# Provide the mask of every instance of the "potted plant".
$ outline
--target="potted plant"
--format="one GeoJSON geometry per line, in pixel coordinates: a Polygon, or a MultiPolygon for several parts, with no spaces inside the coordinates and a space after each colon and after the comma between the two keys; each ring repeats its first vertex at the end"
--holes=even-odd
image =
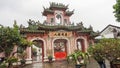
{"type": "Polygon", "coordinates": [[[24,66],[26,62],[26,60],[25,59],[21,59],[20,61],[22,66],[24,66]]]}
{"type": "Polygon", "coordinates": [[[75,67],[77,68],[81,68],[83,66],[87,67],[86,66],[88,59],[89,61],[89,57],[88,53],[80,51],[81,50],[76,50],[75,52],[71,54],[67,57],[67,61],[70,63],[75,63],[75,67]]]}
{"type": "Polygon", "coordinates": [[[48,57],[49,62],[52,62],[53,58],[50,54],[48,57]]]}
{"type": "Polygon", "coordinates": [[[47,50],[48,57],[48,61],[51,62],[53,61],[52,50],[50,49],[47,50]]]}

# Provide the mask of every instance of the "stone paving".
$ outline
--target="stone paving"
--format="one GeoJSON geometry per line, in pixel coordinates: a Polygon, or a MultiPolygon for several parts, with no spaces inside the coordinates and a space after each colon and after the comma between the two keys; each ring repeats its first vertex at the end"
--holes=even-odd
{"type": "MultiPolygon", "coordinates": [[[[23,68],[75,68],[75,65],[73,64],[69,64],[65,61],[55,61],[57,62],[49,63],[34,63],[26,66],[23,68]]],[[[87,68],[100,68],[96,61],[92,59],[91,58],[91,62],[87,65],[87,68]]],[[[107,68],[110,68],[109,63],[107,60],[106,63],[107,68]]],[[[83,68],[84,68],[84,67],[83,66],[83,68]]]]}

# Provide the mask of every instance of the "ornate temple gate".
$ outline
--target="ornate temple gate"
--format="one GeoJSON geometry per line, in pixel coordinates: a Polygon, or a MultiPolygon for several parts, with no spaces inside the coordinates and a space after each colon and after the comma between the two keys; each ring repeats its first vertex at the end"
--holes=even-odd
{"type": "MultiPolygon", "coordinates": [[[[36,56],[37,54],[38,58],[40,56],[42,57],[38,59],[36,58],[34,59],[41,60],[44,62],[49,60],[48,59],[49,54],[56,59],[55,60],[61,59],[59,60],[66,58],[67,55],[69,55],[77,49],[84,51],[88,51],[87,50],[89,43],[92,43],[89,41],[93,41],[95,36],[97,36],[98,35],[94,32],[92,27],[91,26],[88,28],[84,27],[82,22],[78,23],[75,26],[74,23],[71,23],[70,18],[74,13],[74,11],[68,11],[68,5],[61,4],[55,3],[51,3],[49,8],[44,8],[44,12],[43,10],[42,15],[46,17],[46,20],[42,23],[41,23],[38,21],[36,21],[29,19],[28,23],[28,27],[20,26],[20,32],[23,37],[29,40],[38,43],[32,47],[33,48],[38,48],[34,50],[38,51],[37,52],[36,56]],[[50,49],[51,53],[48,53],[50,49]]],[[[35,52],[33,56],[33,52],[32,50],[31,52],[31,47],[28,47],[27,50],[27,55],[28,59],[31,59],[31,56],[35,58],[35,52]],[[32,55],[30,54],[32,53],[32,55]]]]}

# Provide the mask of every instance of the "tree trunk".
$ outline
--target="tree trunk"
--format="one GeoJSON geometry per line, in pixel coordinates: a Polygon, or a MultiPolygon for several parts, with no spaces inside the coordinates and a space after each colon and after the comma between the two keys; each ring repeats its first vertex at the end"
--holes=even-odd
{"type": "Polygon", "coordinates": [[[111,60],[110,63],[110,68],[114,68],[113,62],[111,60]]]}
{"type": "MultiPolygon", "coordinates": [[[[12,63],[10,62],[8,62],[8,68],[12,68],[12,63]]],[[[14,54],[13,52],[11,56],[10,54],[8,55],[7,56],[11,57],[15,55],[15,53],[16,53],[18,52],[14,52],[14,54]]]]}
{"type": "Polygon", "coordinates": [[[12,67],[12,63],[10,61],[8,64],[8,68],[11,68],[12,67]]]}
{"type": "Polygon", "coordinates": [[[104,61],[98,61],[98,63],[100,67],[101,68],[106,68],[106,65],[104,61]]]}

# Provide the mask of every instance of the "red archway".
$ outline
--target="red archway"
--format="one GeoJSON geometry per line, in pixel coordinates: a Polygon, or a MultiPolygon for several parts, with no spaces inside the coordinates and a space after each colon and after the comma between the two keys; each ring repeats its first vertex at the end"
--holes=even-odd
{"type": "Polygon", "coordinates": [[[66,58],[67,54],[67,40],[65,39],[56,39],[54,42],[54,55],[56,60],[61,60],[66,58]]]}
{"type": "Polygon", "coordinates": [[[33,61],[37,62],[41,62],[42,61],[43,63],[44,57],[44,45],[42,40],[34,40],[32,41],[34,45],[32,47],[32,57],[33,61]],[[34,53],[35,52],[37,53],[34,53]],[[35,56],[35,54],[36,54],[36,55],[35,56]]]}
{"type": "Polygon", "coordinates": [[[84,53],[85,49],[85,43],[84,39],[77,39],[76,44],[77,42],[77,49],[83,51],[84,53]]]}

